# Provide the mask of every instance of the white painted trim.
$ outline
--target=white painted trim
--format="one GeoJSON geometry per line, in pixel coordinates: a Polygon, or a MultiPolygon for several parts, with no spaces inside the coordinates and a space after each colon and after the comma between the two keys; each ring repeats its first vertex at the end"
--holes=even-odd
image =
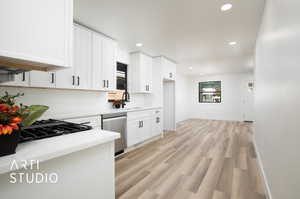
{"type": "MultiPolygon", "coordinates": [[[[266,192],[267,196],[268,199],[273,199],[270,188],[266,175],[262,161],[260,153],[259,153],[255,137],[255,133],[253,136],[253,142],[257,158],[258,164],[259,164],[259,168],[261,172],[264,182],[266,192]]],[[[254,132],[254,128],[252,128],[253,133],[254,132]]]]}

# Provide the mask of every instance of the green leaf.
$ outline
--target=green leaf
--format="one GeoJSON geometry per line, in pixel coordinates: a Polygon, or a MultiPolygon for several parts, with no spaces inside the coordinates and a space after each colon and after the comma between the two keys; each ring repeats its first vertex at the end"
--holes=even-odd
{"type": "Polygon", "coordinates": [[[26,111],[28,111],[28,112],[27,116],[23,119],[22,123],[23,124],[21,125],[26,127],[31,125],[46,112],[49,108],[48,106],[38,105],[32,105],[31,107],[30,105],[26,111]]]}

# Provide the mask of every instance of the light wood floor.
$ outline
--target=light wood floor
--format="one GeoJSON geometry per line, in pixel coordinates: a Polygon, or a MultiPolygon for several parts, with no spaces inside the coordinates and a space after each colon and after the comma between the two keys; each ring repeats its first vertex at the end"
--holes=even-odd
{"type": "Polygon", "coordinates": [[[116,198],[123,199],[266,199],[253,145],[252,138],[251,124],[238,122],[217,121],[205,120],[188,120],[178,125],[177,131],[168,133],[165,138],[155,141],[128,153],[116,161],[116,198]]]}

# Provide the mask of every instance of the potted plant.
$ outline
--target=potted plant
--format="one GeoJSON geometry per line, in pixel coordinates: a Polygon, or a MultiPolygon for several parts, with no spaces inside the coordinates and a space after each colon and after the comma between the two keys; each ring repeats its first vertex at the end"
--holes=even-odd
{"type": "Polygon", "coordinates": [[[38,105],[26,106],[22,104],[16,105],[16,99],[24,95],[19,93],[15,95],[9,95],[6,91],[4,96],[0,96],[0,157],[6,155],[14,154],[16,150],[18,143],[20,134],[20,130],[22,127],[29,126],[37,120],[44,112],[48,110],[47,106],[38,105]]]}

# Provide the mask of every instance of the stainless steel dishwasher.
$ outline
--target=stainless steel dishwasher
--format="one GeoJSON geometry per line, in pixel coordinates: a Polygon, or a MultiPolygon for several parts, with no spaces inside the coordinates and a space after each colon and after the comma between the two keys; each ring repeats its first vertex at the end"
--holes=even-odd
{"type": "Polygon", "coordinates": [[[104,130],[111,131],[115,132],[120,133],[120,138],[116,140],[115,141],[115,155],[122,154],[127,147],[126,134],[127,113],[113,113],[111,114],[105,114],[101,115],[102,120],[102,129],[104,130]]]}

